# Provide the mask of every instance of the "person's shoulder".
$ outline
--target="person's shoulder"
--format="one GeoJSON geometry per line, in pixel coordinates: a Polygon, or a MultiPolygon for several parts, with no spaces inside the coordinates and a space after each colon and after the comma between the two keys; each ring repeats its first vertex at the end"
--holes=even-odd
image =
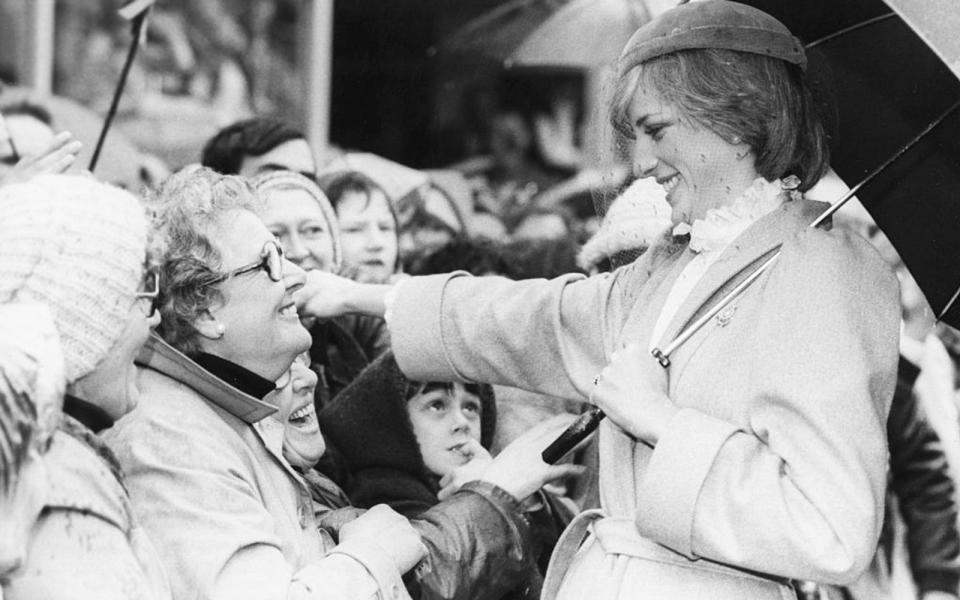
{"type": "Polygon", "coordinates": [[[220,410],[191,388],[166,376],[144,368],[140,373],[140,396],[136,407],[117,421],[114,426],[103,433],[102,437],[117,456],[124,468],[129,468],[134,454],[146,461],[150,455],[160,463],[207,460],[208,456],[236,456],[245,444],[242,430],[250,429],[248,425],[225,411],[220,410]],[[201,458],[196,453],[202,453],[205,458],[201,458]]]}
{"type": "Polygon", "coordinates": [[[125,489],[118,476],[107,460],[99,455],[98,451],[79,438],[62,429],[55,432],[50,448],[45,456],[48,473],[49,486],[46,507],[50,509],[93,515],[125,531],[130,529],[131,523],[128,498],[125,489]]]}
{"type": "Polygon", "coordinates": [[[799,259],[810,268],[820,268],[833,273],[856,271],[878,276],[882,279],[895,279],[892,268],[869,242],[859,235],[845,228],[828,226],[816,227],[806,226],[798,229],[784,240],[782,254],[786,257],[799,259]]]}
{"type": "Polygon", "coordinates": [[[894,305],[899,303],[899,284],[892,268],[869,242],[859,235],[844,228],[831,226],[811,227],[808,210],[794,230],[784,237],[776,270],[791,281],[798,290],[807,290],[811,293],[831,297],[839,295],[862,297],[869,295],[872,302],[894,305]]]}

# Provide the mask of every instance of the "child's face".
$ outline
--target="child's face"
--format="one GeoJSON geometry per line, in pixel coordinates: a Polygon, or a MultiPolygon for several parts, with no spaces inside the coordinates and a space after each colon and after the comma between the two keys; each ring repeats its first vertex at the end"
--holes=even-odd
{"type": "Polygon", "coordinates": [[[481,435],[481,402],[478,397],[466,391],[462,384],[429,384],[423,391],[408,401],[407,410],[425,465],[434,475],[442,477],[455,468],[466,463],[470,459],[461,449],[470,438],[479,442],[481,435]]]}

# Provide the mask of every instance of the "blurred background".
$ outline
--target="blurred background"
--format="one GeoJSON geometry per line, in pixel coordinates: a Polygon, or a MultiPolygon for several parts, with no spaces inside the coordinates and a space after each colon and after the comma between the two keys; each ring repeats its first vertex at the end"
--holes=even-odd
{"type": "MultiPolygon", "coordinates": [[[[319,153],[329,146],[361,148],[415,167],[445,166],[484,152],[491,113],[513,109],[525,114],[549,109],[549,100],[559,94],[573,103],[578,132],[584,121],[584,93],[588,70],[573,68],[504,68],[500,61],[472,53],[437,51],[441,41],[463,24],[503,2],[493,0],[353,0],[344,3],[329,0],[159,0],[150,17],[146,42],[136,59],[120,105],[116,127],[136,145],[174,168],[195,160],[198,147],[221,126],[252,114],[280,114],[307,128],[319,153]]],[[[105,114],[131,38],[130,25],[117,15],[121,0],[0,0],[0,77],[6,85],[20,85],[72,99],[99,115],[105,114]]]]}

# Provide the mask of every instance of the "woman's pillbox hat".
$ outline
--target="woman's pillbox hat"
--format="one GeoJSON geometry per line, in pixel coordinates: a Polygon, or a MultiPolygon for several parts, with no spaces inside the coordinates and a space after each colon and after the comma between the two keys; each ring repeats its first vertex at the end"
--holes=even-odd
{"type": "Polygon", "coordinates": [[[806,69],[806,55],[802,44],[780,21],[757,8],[728,0],[704,0],[683,4],[663,13],[638,29],[627,43],[618,60],[618,70],[620,75],[653,58],[681,50],[698,49],[723,49],[762,55],[780,59],[806,69]]]}
{"type": "Polygon", "coordinates": [[[147,233],[146,215],[140,202],[128,192],[85,176],[73,175],[43,175],[28,181],[0,187],[0,303],[33,303],[46,306],[52,315],[63,352],[67,381],[72,382],[92,371],[121,337],[143,274],[147,233]]]}

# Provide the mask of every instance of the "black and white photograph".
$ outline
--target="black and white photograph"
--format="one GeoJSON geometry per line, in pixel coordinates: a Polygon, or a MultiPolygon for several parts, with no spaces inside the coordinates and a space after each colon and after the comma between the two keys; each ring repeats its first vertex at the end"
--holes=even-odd
{"type": "Polygon", "coordinates": [[[960,600],[960,0],[0,0],[0,600],[960,600]]]}

